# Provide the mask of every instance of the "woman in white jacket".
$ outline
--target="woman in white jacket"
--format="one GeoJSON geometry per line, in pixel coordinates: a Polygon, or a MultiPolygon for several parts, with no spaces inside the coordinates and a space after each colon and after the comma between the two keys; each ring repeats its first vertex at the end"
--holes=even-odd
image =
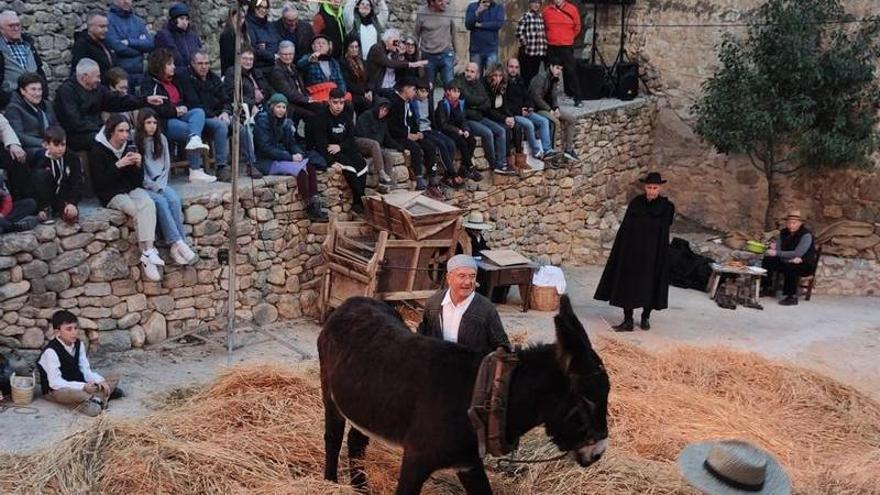
{"type": "Polygon", "coordinates": [[[389,9],[385,0],[378,0],[378,4],[371,0],[346,0],[343,10],[343,20],[347,37],[357,39],[360,43],[363,58],[365,61],[371,47],[380,40],[383,32],[388,23],[389,15],[389,9]]]}
{"type": "Polygon", "coordinates": [[[186,242],[186,234],[183,224],[183,216],[180,197],[168,183],[170,172],[170,155],[168,141],[159,129],[159,121],[155,112],[148,107],[139,111],[135,135],[135,143],[143,158],[144,177],[143,186],[155,204],[157,220],[166,242],[170,244],[170,253],[175,262],[180,265],[191,265],[199,262],[199,257],[186,242]]]}

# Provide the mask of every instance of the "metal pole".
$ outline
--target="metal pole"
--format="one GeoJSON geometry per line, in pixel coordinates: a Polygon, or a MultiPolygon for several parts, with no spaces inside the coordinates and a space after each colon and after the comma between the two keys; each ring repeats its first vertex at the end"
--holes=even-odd
{"type": "Polygon", "coordinates": [[[237,215],[239,207],[239,200],[238,181],[240,165],[240,142],[242,103],[242,89],[240,57],[241,53],[243,20],[245,15],[242,2],[238,2],[238,14],[235,20],[234,96],[233,107],[231,172],[231,185],[232,189],[230,215],[230,221],[228,229],[229,237],[228,277],[227,328],[227,366],[231,365],[235,338],[235,306],[237,293],[236,282],[237,237],[237,215]]]}

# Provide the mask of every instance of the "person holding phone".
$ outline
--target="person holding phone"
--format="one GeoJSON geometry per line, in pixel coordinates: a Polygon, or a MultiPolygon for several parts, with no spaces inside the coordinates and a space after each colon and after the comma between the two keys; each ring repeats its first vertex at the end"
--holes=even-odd
{"type": "Polygon", "coordinates": [[[127,149],[131,128],[124,116],[115,113],[110,115],[95,137],[96,144],[90,149],[88,161],[92,169],[93,190],[103,206],[121,211],[134,219],[137,236],[142,253],[140,259],[145,277],[151,281],[161,281],[158,266],[165,266],[155,247],[156,213],[155,204],[148,193],[143,187],[144,174],[142,166],[142,155],[135,150],[127,149]]]}
{"type": "Polygon", "coordinates": [[[499,32],[505,21],[504,7],[492,0],[479,0],[468,5],[465,16],[465,26],[470,32],[470,42],[469,49],[470,61],[478,64],[481,73],[488,67],[496,65],[498,60],[499,32]]]}

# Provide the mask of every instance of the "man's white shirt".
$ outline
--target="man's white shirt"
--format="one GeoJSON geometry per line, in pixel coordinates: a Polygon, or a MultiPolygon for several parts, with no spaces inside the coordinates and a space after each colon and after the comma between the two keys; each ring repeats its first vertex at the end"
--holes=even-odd
{"type": "Polygon", "coordinates": [[[447,290],[441,305],[441,322],[443,334],[443,339],[446,341],[457,343],[459,328],[462,317],[475,297],[475,292],[473,292],[463,301],[459,305],[455,305],[452,300],[450,294],[450,290],[447,290]]]}

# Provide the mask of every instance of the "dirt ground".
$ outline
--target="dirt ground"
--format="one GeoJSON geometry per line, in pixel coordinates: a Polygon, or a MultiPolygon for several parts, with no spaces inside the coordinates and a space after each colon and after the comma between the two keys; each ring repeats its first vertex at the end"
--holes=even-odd
{"type": "MultiPolygon", "coordinates": [[[[791,362],[814,369],[854,386],[880,401],[880,362],[876,358],[880,349],[880,298],[814,296],[811,302],[802,301],[798,307],[781,307],[771,299],[763,299],[764,311],[740,308],[734,311],[719,308],[701,292],[670,288],[670,308],[652,315],[652,331],[616,334],[608,328],[622,319],[620,311],[592,299],[593,290],[601,273],[601,267],[567,268],[568,290],[576,310],[591,334],[624,339],[648,349],[661,349],[672,345],[722,346],[754,352],[769,358],[791,362]]],[[[238,337],[239,347],[229,356],[222,333],[211,335],[208,342],[170,345],[160,349],[134,350],[94,361],[93,367],[99,371],[113,369],[124,375],[122,385],[128,397],[112,402],[107,414],[120,417],[138,417],[147,415],[161,405],[168,396],[178,390],[207,383],[221,370],[232,364],[267,362],[291,363],[316,359],[316,340],[320,327],[308,319],[271,326],[265,332],[243,331],[238,337]]],[[[83,428],[94,420],[38,398],[30,410],[8,410],[0,413],[0,449],[7,452],[23,453],[38,449],[83,428]]],[[[509,304],[498,307],[508,333],[526,331],[532,341],[553,341],[552,313],[532,311],[522,314],[514,289],[509,304]]]]}

